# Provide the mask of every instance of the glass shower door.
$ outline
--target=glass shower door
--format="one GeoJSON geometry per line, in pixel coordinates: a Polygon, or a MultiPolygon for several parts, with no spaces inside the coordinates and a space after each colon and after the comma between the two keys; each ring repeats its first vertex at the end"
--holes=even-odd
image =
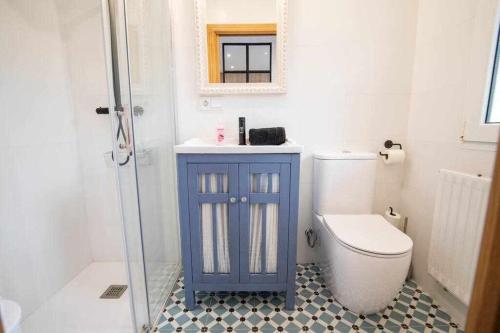
{"type": "Polygon", "coordinates": [[[113,151],[120,195],[133,311],[137,330],[150,327],[154,322],[178,275],[180,259],[177,225],[176,191],[173,146],[175,142],[175,123],[171,80],[172,73],[169,13],[168,2],[161,0],[103,0],[103,18],[107,53],[109,90],[111,95],[110,108],[114,146],[113,151]]]}
{"type": "Polygon", "coordinates": [[[135,142],[137,181],[141,218],[144,258],[151,321],[155,320],[177,277],[180,267],[180,250],[177,226],[177,202],[175,168],[175,157],[173,149],[175,142],[175,124],[173,96],[173,70],[170,23],[169,2],[162,0],[127,0],[126,5],[126,22],[129,58],[129,71],[134,144],[135,142]]]}

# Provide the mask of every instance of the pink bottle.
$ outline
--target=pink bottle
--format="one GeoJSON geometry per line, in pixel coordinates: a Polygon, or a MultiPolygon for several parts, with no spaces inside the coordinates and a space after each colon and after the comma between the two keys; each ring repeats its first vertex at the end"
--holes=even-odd
{"type": "Polygon", "coordinates": [[[217,137],[216,142],[218,144],[223,144],[225,139],[224,131],[224,127],[222,126],[218,126],[216,129],[217,133],[217,137]]]}

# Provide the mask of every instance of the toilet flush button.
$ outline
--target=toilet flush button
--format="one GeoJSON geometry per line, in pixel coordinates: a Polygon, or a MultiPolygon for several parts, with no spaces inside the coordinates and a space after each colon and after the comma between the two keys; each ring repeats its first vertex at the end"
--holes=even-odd
{"type": "Polygon", "coordinates": [[[346,153],[347,154],[352,153],[352,151],[348,150],[343,150],[342,153],[346,153]]]}

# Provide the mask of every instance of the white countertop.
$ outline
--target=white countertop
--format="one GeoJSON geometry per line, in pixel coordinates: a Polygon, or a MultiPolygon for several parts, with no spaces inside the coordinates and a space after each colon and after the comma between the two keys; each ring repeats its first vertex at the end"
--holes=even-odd
{"type": "Polygon", "coordinates": [[[269,154],[292,153],[301,153],[303,150],[303,146],[297,144],[293,140],[289,139],[282,145],[265,145],[253,146],[248,144],[245,146],[241,146],[234,142],[229,141],[229,142],[222,144],[211,143],[198,138],[194,138],[189,140],[188,140],[182,144],[176,145],[174,148],[175,153],[180,154],[269,154]]]}

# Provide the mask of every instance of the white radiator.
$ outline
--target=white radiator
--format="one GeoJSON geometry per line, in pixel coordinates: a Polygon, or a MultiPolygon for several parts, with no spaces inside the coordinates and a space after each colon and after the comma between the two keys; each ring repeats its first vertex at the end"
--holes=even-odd
{"type": "Polygon", "coordinates": [[[435,205],[428,263],[428,272],[441,284],[465,304],[469,304],[473,283],[487,207],[491,179],[442,169],[440,173],[435,205]]]}

